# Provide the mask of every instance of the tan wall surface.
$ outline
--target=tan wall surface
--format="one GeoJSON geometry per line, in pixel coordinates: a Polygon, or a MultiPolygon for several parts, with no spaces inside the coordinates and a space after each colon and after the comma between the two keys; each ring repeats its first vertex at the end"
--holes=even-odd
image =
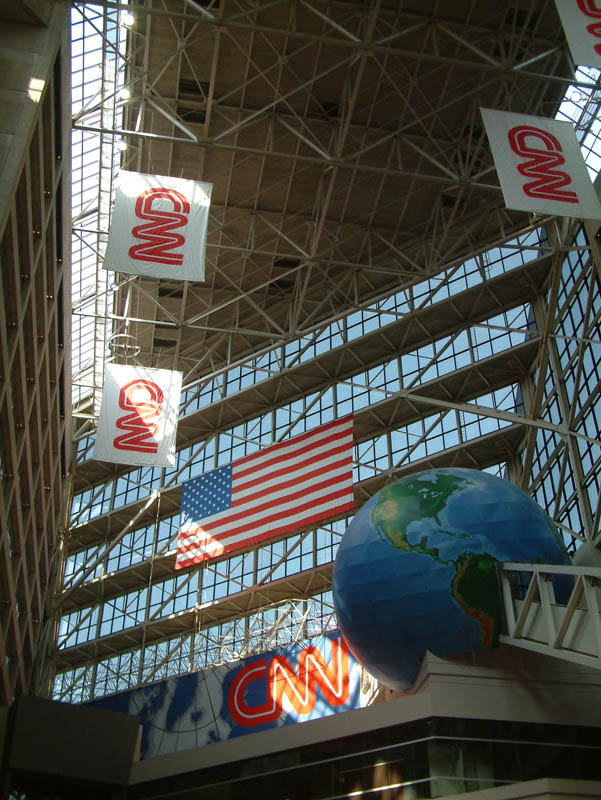
{"type": "Polygon", "coordinates": [[[66,23],[69,8],[66,3],[55,3],[49,27],[12,22],[4,17],[4,10],[0,2],[0,106],[2,110],[0,117],[0,234],[5,226],[9,203],[15,192],[18,179],[24,162],[38,109],[39,93],[43,90],[60,42],[60,32],[66,23]]]}

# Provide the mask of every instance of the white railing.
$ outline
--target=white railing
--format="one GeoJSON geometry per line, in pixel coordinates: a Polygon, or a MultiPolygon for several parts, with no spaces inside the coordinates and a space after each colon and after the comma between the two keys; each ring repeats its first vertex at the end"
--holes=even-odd
{"type": "Polygon", "coordinates": [[[500,638],[501,643],[509,644],[601,669],[601,567],[562,566],[505,562],[501,570],[501,586],[507,633],[500,638]]]}

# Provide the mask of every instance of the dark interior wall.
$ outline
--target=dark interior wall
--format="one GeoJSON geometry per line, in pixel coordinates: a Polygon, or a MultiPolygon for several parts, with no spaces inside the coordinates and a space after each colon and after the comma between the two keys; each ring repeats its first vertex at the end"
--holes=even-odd
{"type": "Polygon", "coordinates": [[[5,773],[10,788],[55,793],[59,796],[100,797],[111,797],[114,790],[127,784],[132,763],[137,756],[139,745],[139,723],[137,718],[118,713],[61,703],[31,696],[22,696],[13,705],[8,719],[5,773]]]}

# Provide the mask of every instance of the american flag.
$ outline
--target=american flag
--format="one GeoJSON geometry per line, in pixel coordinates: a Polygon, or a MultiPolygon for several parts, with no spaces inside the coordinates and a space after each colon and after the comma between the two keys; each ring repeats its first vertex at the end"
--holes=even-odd
{"type": "Polygon", "coordinates": [[[186,482],[182,485],[181,517],[175,570],[236,551],[244,550],[260,542],[287,534],[354,508],[352,455],[353,437],[353,417],[347,416],[248,456],[186,482]]]}

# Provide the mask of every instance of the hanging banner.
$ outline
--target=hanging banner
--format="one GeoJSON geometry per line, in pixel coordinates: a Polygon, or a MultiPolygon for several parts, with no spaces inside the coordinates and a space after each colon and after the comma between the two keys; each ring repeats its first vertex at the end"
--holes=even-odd
{"type": "Polygon", "coordinates": [[[512,209],[588,219],[601,219],[601,205],[588,173],[572,123],[545,118],[481,108],[482,115],[506,205],[512,209]]]}
{"type": "Polygon", "coordinates": [[[555,0],[556,5],[572,57],[576,65],[584,65],[601,69],[601,3],[597,0],[555,0]]]}
{"type": "Polygon", "coordinates": [[[175,462],[175,443],[182,378],[182,373],[163,369],[153,369],[134,366],[110,364],[106,366],[101,407],[93,458],[100,460],[137,466],[173,466],[175,462]]]}
{"type": "Polygon", "coordinates": [[[116,193],[104,263],[105,268],[124,273],[160,278],[204,282],[205,249],[212,184],[170,177],[121,171],[116,184],[116,193]]]}

